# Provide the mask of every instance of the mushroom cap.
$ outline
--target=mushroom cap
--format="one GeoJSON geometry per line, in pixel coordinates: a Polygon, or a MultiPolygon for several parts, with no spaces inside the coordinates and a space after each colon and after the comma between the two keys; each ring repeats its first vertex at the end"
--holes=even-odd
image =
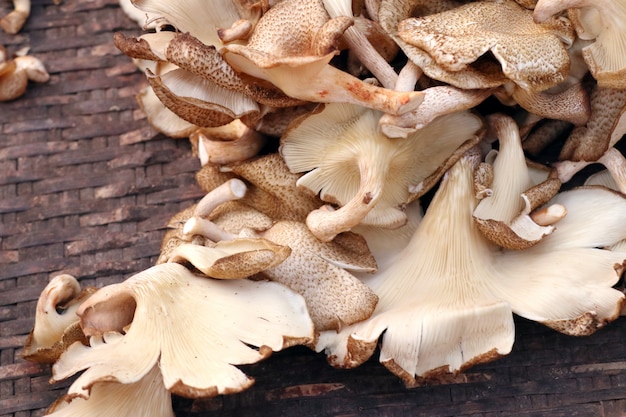
{"type": "Polygon", "coordinates": [[[437,63],[449,71],[462,71],[490,51],[500,64],[505,75],[524,89],[541,91],[551,87],[564,80],[567,74],[570,62],[566,47],[573,42],[575,35],[569,21],[556,19],[548,20],[540,24],[534,23],[532,13],[511,0],[503,1],[479,1],[466,4],[448,11],[426,16],[405,19],[398,25],[398,35],[406,42],[428,52],[437,63]]]}
{"type": "Polygon", "coordinates": [[[265,270],[263,275],[290,288],[304,297],[309,313],[317,331],[337,329],[365,319],[371,315],[378,298],[350,272],[352,271],[371,272],[376,269],[376,263],[362,237],[356,234],[348,233],[331,242],[322,242],[315,238],[303,223],[288,221],[281,221],[261,234],[264,238],[281,245],[288,245],[291,249],[291,255],[282,263],[276,267],[265,270]]]}
{"type": "Polygon", "coordinates": [[[46,412],[46,416],[59,417],[74,417],[81,416],[102,417],[110,416],[131,417],[141,416],[162,417],[175,417],[171,401],[171,394],[165,389],[159,369],[156,365],[142,378],[136,382],[125,384],[103,381],[93,385],[89,398],[73,397],[72,392],[76,391],[74,386],[70,387],[69,394],[57,400],[46,412]]]}
{"type": "Polygon", "coordinates": [[[99,381],[115,381],[126,384],[138,381],[158,364],[162,374],[165,387],[173,393],[193,398],[243,391],[254,382],[234,366],[258,362],[276,351],[295,344],[311,342],[313,329],[303,298],[277,283],[245,280],[217,280],[198,277],[180,264],[167,263],[152,267],[118,284],[113,284],[101,289],[82,305],[78,312],[85,333],[103,341],[89,346],[74,343],[53,367],[53,380],[61,380],[81,370],[86,370],[75,382],[76,394],[88,397],[90,388],[99,381]],[[126,334],[110,334],[122,331],[126,334]]]}
{"type": "Polygon", "coordinates": [[[77,341],[87,342],[82,330],[77,326],[79,319],[76,312],[82,302],[95,292],[95,288],[89,287],[82,290],[78,281],[72,275],[62,274],[52,278],[40,295],[37,304],[34,327],[26,339],[23,354],[24,359],[38,362],[53,363],[69,345],[77,341]]]}
{"type": "Polygon", "coordinates": [[[422,379],[460,370],[510,352],[514,336],[512,313],[518,314],[570,335],[588,335],[618,317],[625,295],[613,288],[621,273],[626,254],[597,249],[620,241],[626,234],[626,198],[605,189],[579,189],[558,194],[550,203],[563,205],[569,211],[556,231],[531,248],[523,251],[505,251],[484,238],[471,218],[476,205],[472,175],[480,158],[471,153],[463,157],[448,171],[411,240],[395,263],[363,280],[380,298],[372,317],[337,332],[322,332],[316,345],[318,351],[325,350],[332,365],[351,368],[365,361],[373,352],[382,334],[380,361],[410,385],[419,384],[422,379]]]}

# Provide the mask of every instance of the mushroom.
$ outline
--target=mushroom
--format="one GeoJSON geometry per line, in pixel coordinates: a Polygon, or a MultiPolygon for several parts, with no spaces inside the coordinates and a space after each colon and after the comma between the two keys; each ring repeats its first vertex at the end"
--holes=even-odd
{"type": "Polygon", "coordinates": [[[31,10],[31,4],[30,0],[13,0],[14,10],[0,19],[0,26],[7,34],[15,34],[20,31],[28,18],[31,10]]]}
{"type": "Polygon", "coordinates": [[[548,202],[559,190],[561,183],[558,179],[549,177],[549,171],[545,170],[538,183],[531,173],[526,162],[517,125],[512,118],[499,114],[489,115],[488,119],[499,140],[499,151],[496,156],[491,153],[489,166],[493,171],[493,184],[481,184],[482,190],[489,189],[488,195],[481,200],[473,214],[479,229],[491,240],[500,246],[510,249],[522,249],[532,246],[554,231],[554,223],[567,214],[565,208],[560,206],[543,207],[539,212],[543,219],[534,218],[536,209],[548,202]],[[550,219],[546,223],[546,214],[550,219]]]}
{"type": "Polygon", "coordinates": [[[303,298],[278,283],[243,279],[233,280],[217,280],[197,276],[178,263],[165,263],[150,268],[129,278],[124,282],[103,287],[78,309],[82,329],[89,337],[102,339],[102,343],[94,343],[90,346],[74,343],[53,367],[53,381],[61,380],[81,370],[85,370],[73,385],[73,395],[88,397],[92,386],[99,381],[115,381],[126,384],[137,382],[156,366],[160,368],[165,388],[174,394],[193,398],[238,392],[247,389],[254,381],[234,366],[258,362],[275,351],[298,344],[309,343],[313,336],[313,328],[303,298]]]}
{"type": "Polygon", "coordinates": [[[171,138],[187,138],[198,129],[198,126],[188,122],[166,107],[158,98],[150,86],[144,88],[136,95],[136,99],[141,109],[146,116],[150,125],[159,132],[171,138]]]}
{"type": "MultiPolygon", "coordinates": [[[[187,235],[200,235],[212,241],[218,241],[217,246],[235,242],[259,239],[265,242],[269,241],[281,248],[290,248],[287,258],[263,269],[262,274],[271,280],[284,285],[302,295],[306,301],[309,313],[317,331],[340,328],[369,317],[377,301],[376,296],[354,276],[346,270],[365,272],[373,272],[376,268],[376,264],[370,253],[366,243],[360,236],[350,233],[342,235],[332,242],[322,242],[315,238],[303,223],[284,220],[278,221],[265,230],[243,227],[238,230],[226,231],[207,219],[199,217],[201,211],[196,208],[193,215],[185,223],[183,229],[187,235]]],[[[200,253],[202,246],[186,245],[176,248],[172,254],[173,260],[183,246],[200,253]]],[[[197,267],[202,258],[197,255],[198,261],[189,260],[197,267]]]]}
{"type": "Polygon", "coordinates": [[[480,161],[476,153],[468,153],[448,171],[409,243],[392,265],[362,280],[380,297],[377,306],[370,318],[335,332],[321,332],[316,345],[316,351],[325,351],[331,364],[340,367],[354,367],[366,361],[373,353],[381,336],[380,362],[409,385],[416,385],[427,379],[462,370],[509,353],[514,341],[513,313],[544,324],[572,336],[590,334],[618,316],[625,295],[611,287],[618,281],[626,255],[596,248],[621,240],[626,234],[626,198],[604,189],[580,189],[559,194],[554,202],[568,207],[568,216],[560,222],[559,229],[530,249],[519,251],[503,250],[485,239],[471,218],[478,201],[474,197],[473,172],[480,161]]]}
{"type": "Polygon", "coordinates": [[[44,289],[38,299],[35,316],[35,326],[26,339],[23,354],[24,359],[38,362],[53,363],[67,347],[76,341],[87,342],[78,324],[79,319],[75,313],[82,302],[95,292],[95,288],[88,288],[82,289],[75,277],[67,274],[63,274],[53,277],[44,289]]]}
{"type": "MultiPolygon", "coordinates": [[[[8,101],[13,100],[25,94],[29,79],[31,81],[42,83],[49,80],[49,76],[42,61],[35,57],[28,55],[14,57],[4,62],[0,61],[0,101],[8,101]]],[[[2,55],[6,56],[6,51],[2,48],[2,55]]]]}
{"type": "Polygon", "coordinates": [[[201,165],[212,163],[220,165],[243,161],[256,156],[265,143],[265,138],[257,132],[247,126],[240,120],[237,119],[226,125],[213,128],[202,128],[195,131],[189,136],[190,141],[195,149],[195,154],[199,157],[201,165]]]}
{"type": "Polygon", "coordinates": [[[502,72],[501,66],[493,60],[479,60],[462,70],[450,71],[441,66],[426,51],[403,40],[398,31],[398,27],[401,21],[416,16],[425,16],[455,9],[464,3],[452,0],[433,2],[421,0],[381,0],[379,12],[379,22],[385,30],[396,42],[408,58],[430,78],[444,82],[458,88],[467,89],[487,89],[500,86],[508,80],[502,72]]]}
{"type": "Polygon", "coordinates": [[[482,124],[479,118],[467,112],[459,112],[439,117],[420,130],[403,139],[392,139],[381,133],[377,127],[381,114],[376,111],[353,105],[343,104],[330,104],[322,107],[312,115],[296,120],[281,138],[280,152],[290,170],[297,173],[308,172],[297,181],[298,186],[320,194],[321,199],[341,206],[337,211],[328,206],[312,211],[307,217],[307,224],[315,236],[324,241],[329,241],[338,233],[349,230],[358,224],[367,224],[390,228],[395,228],[404,224],[406,219],[401,206],[427,191],[436,182],[444,171],[440,167],[450,164],[457,149],[475,144],[480,137],[476,135],[482,124]],[[411,195],[410,186],[419,187],[417,195],[411,195]]]}
{"type": "Polygon", "coordinates": [[[363,81],[330,65],[330,61],[337,52],[336,44],[343,33],[352,23],[352,19],[342,16],[331,19],[325,9],[322,0],[285,0],[272,7],[258,22],[246,45],[234,44],[225,45],[223,55],[226,60],[235,70],[259,79],[267,80],[291,97],[313,102],[350,102],[394,114],[399,114],[415,109],[422,102],[422,94],[418,92],[399,92],[379,87],[363,81]]]}
{"type": "Polygon", "coordinates": [[[542,22],[567,9],[569,18],[574,22],[578,36],[585,40],[596,39],[593,43],[583,48],[583,57],[594,77],[602,87],[615,88],[626,88],[626,58],[623,52],[626,41],[626,33],[623,28],[626,17],[626,6],[622,0],[539,0],[534,10],[533,15],[535,21],[542,22]],[[578,13],[573,9],[579,8],[578,13]]]}
{"type": "MultiPolygon", "coordinates": [[[[154,417],[175,417],[171,401],[171,395],[164,387],[162,377],[158,367],[154,366],[146,375],[137,381],[127,384],[110,381],[97,382],[91,387],[88,400],[79,395],[68,394],[59,399],[47,409],[45,416],[56,417],[78,417],[82,416],[99,417],[115,416],[124,417],[149,416],[154,417]]],[[[74,385],[68,390],[72,393],[78,391],[74,385]]],[[[103,342],[94,337],[92,343],[97,344],[103,342]]]]}
{"type": "Polygon", "coordinates": [[[406,42],[428,52],[437,63],[448,71],[462,71],[489,51],[497,59],[505,76],[526,90],[541,91],[554,86],[566,78],[570,62],[566,47],[572,44],[575,36],[574,31],[567,20],[553,18],[538,24],[533,21],[532,11],[527,10],[511,0],[503,1],[482,1],[472,2],[447,11],[426,16],[404,19],[398,26],[398,35],[406,42]]]}

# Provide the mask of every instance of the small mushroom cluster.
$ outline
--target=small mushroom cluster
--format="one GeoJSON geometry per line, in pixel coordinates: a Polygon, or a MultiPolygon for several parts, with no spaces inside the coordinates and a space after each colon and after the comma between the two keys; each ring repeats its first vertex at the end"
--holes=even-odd
{"type": "Polygon", "coordinates": [[[135,38],[115,33],[115,44],[145,71],[149,85],[137,98],[153,127],[170,137],[189,138],[202,166],[196,177],[207,196],[170,220],[156,265],[125,280],[82,296],[75,280],[54,279],[42,295],[36,324],[27,346],[29,358],[52,361],[55,382],[84,371],[49,412],[55,416],[86,414],[91,404],[105,404],[108,414],[172,415],[169,393],[195,398],[239,392],[253,382],[234,366],[259,361],[273,352],[299,343],[326,354],[331,365],[349,369],[369,360],[378,346],[382,363],[410,387],[449,377],[473,366],[510,353],[514,340],[514,314],[569,335],[587,336],[621,316],[625,297],[618,284],[626,264],[626,160],[615,146],[626,132],[626,63],[619,46],[626,44],[626,31],[616,29],[625,12],[622,0],[461,1],[457,0],[285,0],[279,1],[221,0],[209,7],[196,0],[134,0],[132,5],[149,17],[149,32],[135,38]],[[577,188],[570,180],[596,162],[607,167],[577,188]],[[150,396],[160,399],[139,404],[107,399],[150,396]],[[40,311],[57,312],[39,320],[40,311]]]}

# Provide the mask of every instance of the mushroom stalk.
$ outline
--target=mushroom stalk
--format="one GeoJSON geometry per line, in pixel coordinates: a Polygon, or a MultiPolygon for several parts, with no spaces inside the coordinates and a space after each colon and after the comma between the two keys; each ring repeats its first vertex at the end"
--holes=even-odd
{"type": "Polygon", "coordinates": [[[240,199],[245,195],[247,188],[244,182],[234,177],[233,179],[229,180],[216,188],[203,197],[197,205],[194,211],[194,216],[208,216],[216,207],[225,202],[240,199]]]}
{"type": "MultiPolygon", "coordinates": [[[[307,216],[306,223],[313,234],[319,239],[325,242],[331,241],[339,233],[349,230],[360,223],[376,204],[382,193],[388,169],[388,162],[383,158],[377,158],[375,162],[359,160],[359,168],[361,179],[359,189],[355,196],[340,208],[336,210],[327,205],[313,211],[307,216]]],[[[399,223],[396,227],[403,225],[399,223]]]]}
{"type": "MultiPolygon", "coordinates": [[[[365,35],[353,25],[347,28],[343,34],[343,38],[348,44],[351,50],[365,67],[369,69],[382,85],[387,88],[393,89],[396,84],[398,76],[391,66],[375,49],[365,35]]],[[[323,0],[324,6],[332,19],[341,16],[353,17],[353,13],[351,9],[351,0],[323,0]]]]}

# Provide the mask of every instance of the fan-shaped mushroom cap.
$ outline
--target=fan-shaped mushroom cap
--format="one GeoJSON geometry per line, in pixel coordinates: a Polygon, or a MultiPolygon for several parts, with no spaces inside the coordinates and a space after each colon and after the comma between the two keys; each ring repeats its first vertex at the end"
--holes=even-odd
{"type": "Polygon", "coordinates": [[[626,32],[623,25],[626,20],[626,6],[622,0],[539,0],[533,13],[534,21],[543,22],[562,11],[567,9],[580,8],[578,13],[572,10],[568,14],[576,24],[577,33],[584,39],[596,39],[593,43],[583,48],[583,56],[592,74],[600,86],[614,88],[626,88],[626,54],[624,54],[624,46],[626,42],[626,32]]]}
{"type": "Polygon", "coordinates": [[[186,121],[166,107],[158,98],[151,87],[146,87],[139,92],[136,97],[138,104],[145,115],[148,121],[153,128],[167,136],[173,138],[188,138],[199,127],[186,121]]]}
{"type": "Polygon", "coordinates": [[[400,206],[415,198],[409,190],[410,186],[421,185],[420,195],[426,192],[443,173],[439,168],[452,158],[457,148],[478,141],[477,133],[482,125],[481,119],[467,112],[459,112],[439,117],[420,130],[403,139],[390,139],[378,130],[379,112],[354,105],[342,104],[329,104],[311,115],[300,119],[293,124],[282,137],[280,151],[291,172],[307,172],[296,184],[318,194],[324,200],[342,206],[337,210],[332,210],[328,207],[312,211],[307,218],[307,224],[317,237],[325,241],[331,240],[337,233],[348,230],[358,224],[368,224],[391,228],[398,227],[405,223],[406,218],[400,206]]]}
{"type": "MultiPolygon", "coordinates": [[[[72,392],[81,391],[73,386],[69,388],[70,393],[56,401],[46,412],[46,416],[55,417],[78,417],[82,416],[99,417],[117,416],[124,417],[148,416],[155,417],[175,417],[171,401],[171,395],[164,386],[161,374],[156,365],[140,380],[127,384],[106,381],[95,383],[91,389],[87,400],[80,396],[72,398],[72,392]]],[[[93,343],[100,343],[96,339],[92,338],[93,343]]]]}
{"type": "Polygon", "coordinates": [[[75,382],[75,394],[86,396],[93,385],[101,381],[115,381],[126,384],[139,381],[157,364],[161,371],[165,388],[176,394],[194,398],[242,391],[254,382],[234,366],[253,363],[268,357],[272,352],[297,344],[310,342],[313,336],[313,329],[303,298],[277,283],[245,280],[215,280],[196,276],[180,264],[167,263],[155,266],[132,277],[121,283],[103,287],[81,306],[77,313],[81,319],[81,326],[87,335],[102,338],[103,342],[85,346],[76,343],[70,347],[53,367],[53,380],[63,379],[81,370],[86,370],[75,382]],[[125,334],[111,336],[111,332],[119,332],[127,328],[125,334]]]}
{"type": "Polygon", "coordinates": [[[25,359],[33,361],[51,363],[57,360],[61,353],[70,345],[76,341],[87,341],[81,330],[77,325],[79,318],[76,313],[80,303],[87,299],[95,290],[95,288],[82,289],[75,277],[63,273],[52,278],[39,297],[37,304],[34,327],[26,340],[23,353],[25,359]]]}
{"type": "Polygon", "coordinates": [[[409,18],[401,22],[398,27],[398,35],[406,42],[428,52],[437,63],[449,71],[457,71],[464,70],[489,50],[502,66],[502,71],[506,76],[524,89],[541,91],[553,86],[564,80],[569,68],[569,56],[565,48],[573,42],[575,36],[574,31],[568,21],[556,19],[547,20],[540,24],[534,23],[532,13],[511,0],[503,1],[479,1],[466,4],[448,11],[416,18],[409,18]]]}
{"type": "MultiPolygon", "coordinates": [[[[561,183],[557,178],[548,178],[547,171],[539,183],[535,183],[531,175],[525,159],[517,126],[515,122],[510,117],[499,114],[489,116],[489,121],[495,131],[500,143],[500,149],[492,163],[493,169],[493,183],[487,186],[490,190],[489,195],[482,199],[474,212],[474,216],[479,228],[485,235],[489,239],[501,246],[510,249],[523,249],[535,244],[545,236],[553,232],[555,227],[551,224],[545,225],[538,224],[532,217],[531,212],[548,202],[559,190],[561,183]]],[[[553,214],[561,212],[561,217],[565,215],[566,211],[557,206],[552,209],[553,214]]]]}
{"type": "Polygon", "coordinates": [[[341,367],[354,367],[369,359],[382,335],[380,361],[411,386],[423,379],[449,372],[455,372],[510,352],[514,336],[512,312],[543,323],[564,333],[575,335],[590,334],[618,316],[624,295],[611,287],[618,281],[626,254],[596,249],[626,237],[626,198],[605,189],[581,189],[559,194],[551,203],[566,206],[569,214],[559,223],[559,229],[531,248],[523,251],[507,251],[495,246],[481,235],[471,217],[476,205],[472,176],[479,160],[476,154],[468,154],[456,163],[446,175],[411,240],[395,263],[363,280],[380,298],[372,317],[338,332],[323,332],[318,339],[316,350],[325,350],[331,364],[341,367]]]}
{"type": "Polygon", "coordinates": [[[459,88],[468,89],[480,89],[493,88],[501,85],[508,80],[503,74],[500,65],[492,60],[480,60],[463,70],[457,71],[448,71],[440,65],[424,50],[405,42],[398,34],[398,26],[401,21],[414,16],[423,16],[438,13],[458,7],[464,3],[452,0],[432,2],[421,0],[382,0],[379,11],[379,20],[381,25],[396,42],[410,60],[423,70],[426,75],[436,80],[442,81],[459,88]]]}

